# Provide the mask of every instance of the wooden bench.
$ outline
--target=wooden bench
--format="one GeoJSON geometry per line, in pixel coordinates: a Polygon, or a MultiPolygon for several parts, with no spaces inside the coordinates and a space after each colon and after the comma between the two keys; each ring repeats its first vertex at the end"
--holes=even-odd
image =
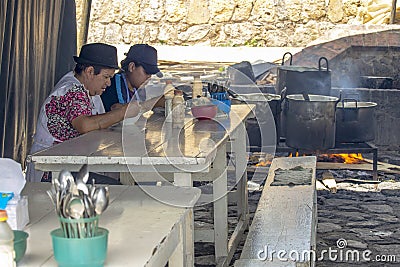
{"type": "Polygon", "coordinates": [[[258,204],[256,212],[248,233],[241,255],[240,259],[235,262],[234,267],[240,267],[249,266],[253,267],[262,266],[280,267],[285,266],[293,266],[298,267],[313,266],[315,265],[313,254],[309,252],[316,249],[316,233],[317,217],[315,180],[316,162],[316,157],[312,156],[305,157],[283,158],[276,158],[272,162],[264,188],[258,204]],[[281,254],[278,255],[279,250],[281,254]]]}

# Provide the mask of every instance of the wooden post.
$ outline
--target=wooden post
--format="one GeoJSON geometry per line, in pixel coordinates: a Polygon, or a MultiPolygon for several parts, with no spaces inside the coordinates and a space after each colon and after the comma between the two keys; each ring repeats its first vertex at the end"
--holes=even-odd
{"type": "Polygon", "coordinates": [[[397,0],[392,0],[392,7],[390,20],[390,24],[394,24],[395,23],[396,11],[397,0]]]}

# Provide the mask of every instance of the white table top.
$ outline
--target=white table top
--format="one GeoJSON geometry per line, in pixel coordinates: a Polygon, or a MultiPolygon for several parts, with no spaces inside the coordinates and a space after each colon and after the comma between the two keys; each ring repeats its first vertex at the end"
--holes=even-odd
{"type": "Polygon", "coordinates": [[[35,163],[36,168],[47,171],[56,171],[64,167],[63,164],[69,164],[71,171],[78,170],[81,164],[88,163],[92,171],[100,171],[96,166],[125,166],[120,171],[126,171],[126,165],[136,166],[151,165],[206,165],[211,163],[216,147],[227,141],[232,133],[239,127],[245,127],[244,122],[254,108],[254,105],[232,105],[230,116],[213,120],[199,120],[187,116],[183,130],[173,128],[171,123],[164,123],[164,115],[155,113],[146,121],[142,120],[133,125],[124,126],[118,125],[105,130],[93,131],[29,156],[28,159],[35,163]]]}
{"type": "MultiPolygon", "coordinates": [[[[179,223],[183,223],[188,217],[189,209],[164,204],[154,199],[145,193],[137,186],[110,186],[110,207],[100,216],[99,226],[109,230],[108,251],[105,266],[144,266],[151,258],[155,250],[168,239],[170,234],[179,223]]],[[[23,193],[28,196],[30,222],[24,230],[29,233],[27,251],[23,259],[19,262],[17,266],[57,266],[52,254],[52,243],[50,233],[53,229],[59,228],[59,223],[52,204],[45,191],[50,188],[50,184],[44,183],[27,183],[23,193]]],[[[153,193],[162,198],[169,200],[179,198],[179,203],[186,203],[186,206],[193,206],[201,194],[198,188],[183,188],[167,186],[161,187],[143,187],[148,192],[153,193]]]]}

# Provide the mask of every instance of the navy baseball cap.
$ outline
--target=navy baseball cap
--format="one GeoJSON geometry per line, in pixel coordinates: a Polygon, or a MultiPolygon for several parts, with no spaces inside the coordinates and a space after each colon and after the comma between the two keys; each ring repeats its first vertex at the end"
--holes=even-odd
{"type": "Polygon", "coordinates": [[[162,76],[162,74],[159,69],[157,63],[158,62],[157,55],[157,50],[153,47],[149,45],[145,44],[136,44],[132,46],[131,46],[129,50],[125,55],[127,60],[131,60],[136,62],[141,65],[148,74],[157,74],[158,77],[162,76]]]}

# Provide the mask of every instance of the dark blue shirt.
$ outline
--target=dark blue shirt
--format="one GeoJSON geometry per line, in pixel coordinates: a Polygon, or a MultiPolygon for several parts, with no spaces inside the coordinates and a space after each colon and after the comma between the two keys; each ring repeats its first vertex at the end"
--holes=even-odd
{"type": "Polygon", "coordinates": [[[111,78],[111,85],[108,87],[106,89],[101,96],[102,101],[106,112],[111,111],[111,106],[117,103],[124,104],[129,102],[132,100],[137,100],[140,102],[146,100],[146,93],[144,89],[132,91],[128,89],[126,82],[124,79],[123,74],[119,73],[115,74],[113,78],[111,78]],[[135,92],[137,92],[138,98],[135,93],[135,92]],[[117,83],[119,86],[117,89],[117,83]]]}

